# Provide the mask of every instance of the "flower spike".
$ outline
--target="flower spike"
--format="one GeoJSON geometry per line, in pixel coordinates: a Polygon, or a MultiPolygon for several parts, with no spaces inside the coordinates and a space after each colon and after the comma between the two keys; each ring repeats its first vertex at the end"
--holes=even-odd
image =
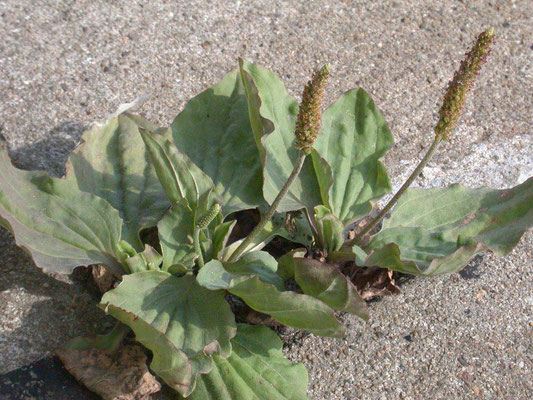
{"type": "Polygon", "coordinates": [[[471,89],[477,76],[491,51],[491,46],[494,41],[494,29],[490,28],[479,35],[471,50],[465,55],[465,59],[462,61],[459,69],[455,74],[453,79],[449,84],[441,107],[439,111],[439,120],[435,128],[436,140],[447,140],[451,131],[455,128],[457,121],[461,114],[465,104],[467,94],[471,89]]]}
{"type": "Polygon", "coordinates": [[[196,228],[199,229],[203,229],[208,227],[209,225],[215,218],[219,213],[221,209],[220,205],[216,203],[211,206],[211,208],[207,211],[197,220],[196,224],[196,228]]]}
{"type": "Polygon", "coordinates": [[[321,68],[315,71],[311,79],[306,85],[303,91],[302,98],[296,123],[295,134],[296,138],[295,147],[307,154],[311,153],[312,146],[316,139],[320,128],[322,112],[321,109],[326,85],[330,71],[330,65],[326,64],[321,68]]]}

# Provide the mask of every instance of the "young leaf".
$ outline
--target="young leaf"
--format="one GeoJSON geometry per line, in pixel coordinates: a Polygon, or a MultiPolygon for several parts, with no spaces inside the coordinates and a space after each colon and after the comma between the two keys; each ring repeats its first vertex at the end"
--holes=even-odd
{"type": "Polygon", "coordinates": [[[233,212],[256,207],[264,204],[261,188],[262,181],[261,172],[261,163],[251,130],[246,99],[243,86],[237,70],[224,77],[222,81],[189,101],[184,109],[174,120],[171,126],[173,140],[177,147],[182,151],[211,178],[215,186],[215,191],[220,199],[223,214],[228,215],[233,212]]]}
{"type": "Polygon", "coordinates": [[[162,269],[167,272],[171,267],[176,272],[185,272],[191,269],[197,256],[195,252],[193,241],[193,234],[195,222],[193,212],[189,206],[187,201],[184,199],[176,203],[172,207],[158,224],[158,231],[163,258],[162,269]]]}
{"type": "MultiPolygon", "coordinates": [[[[271,220],[267,224],[264,228],[254,239],[246,249],[245,252],[249,252],[259,250],[269,243],[277,234],[284,237],[287,233],[286,229],[282,226],[277,224],[271,220]]],[[[222,260],[226,260],[235,250],[242,242],[245,239],[241,239],[232,243],[228,246],[223,249],[219,254],[219,258],[222,260]]]]}
{"type": "Polygon", "coordinates": [[[230,236],[238,220],[231,220],[215,226],[213,233],[212,246],[210,257],[209,259],[213,259],[217,258],[222,249],[224,249],[226,246],[230,236]]]}
{"type": "Polygon", "coordinates": [[[487,188],[469,189],[459,185],[453,185],[447,188],[421,189],[409,189],[401,198],[392,213],[390,218],[384,221],[382,230],[374,236],[367,249],[374,250],[365,263],[416,274],[431,275],[455,272],[464,267],[475,253],[487,247],[499,255],[505,255],[517,244],[521,236],[533,223],[533,177],[512,189],[492,190],[487,188]]]}
{"type": "Polygon", "coordinates": [[[131,273],[140,272],[150,270],[159,270],[159,267],[163,259],[161,255],[152,247],[146,244],[143,251],[136,254],[130,257],[125,257],[124,262],[128,267],[131,273]]]}
{"type": "MultiPolygon", "coordinates": [[[[267,202],[271,204],[287,180],[294,168],[299,152],[294,146],[295,137],[294,133],[298,107],[297,101],[287,93],[283,84],[276,75],[248,62],[241,60],[240,70],[247,97],[252,129],[261,157],[263,168],[263,194],[267,202]]],[[[321,204],[320,191],[311,160],[307,159],[300,173],[279,205],[277,212],[283,212],[300,209],[307,206],[311,211],[315,205],[321,204]]]]}
{"type": "Polygon", "coordinates": [[[344,311],[356,315],[365,320],[369,317],[366,303],[361,297],[352,283],[349,278],[344,275],[333,265],[323,263],[317,260],[305,258],[294,258],[294,276],[295,280],[301,288],[303,292],[316,298],[322,301],[337,311],[344,311]]]}
{"type": "Polygon", "coordinates": [[[344,237],[343,233],[344,229],[344,224],[334,215],[331,212],[326,206],[317,206],[315,209],[315,217],[316,225],[319,237],[322,243],[320,243],[329,254],[340,249],[344,242],[344,237]]]}
{"type": "Polygon", "coordinates": [[[309,400],[306,394],[308,382],[308,376],[305,367],[301,364],[294,365],[283,356],[282,349],[283,344],[274,332],[265,327],[240,324],[237,327],[237,334],[231,341],[233,350],[231,355],[226,359],[213,355],[214,363],[213,369],[209,374],[201,375],[198,380],[195,391],[190,395],[189,400],[309,400]]]}
{"type": "Polygon", "coordinates": [[[124,222],[121,237],[141,252],[142,246],[138,234],[141,229],[156,225],[170,205],[158,180],[139,132],[139,128],[158,129],[141,117],[125,114],[110,118],[103,126],[95,125],[82,136],[82,143],[71,155],[66,166],[67,174],[65,180],[82,191],[94,194],[107,200],[119,213],[124,222]]]}
{"type": "Polygon", "coordinates": [[[391,190],[390,182],[385,167],[379,160],[393,144],[393,138],[382,115],[366,92],[361,89],[356,89],[347,92],[325,111],[323,115],[322,129],[314,145],[316,151],[311,153],[319,177],[321,191],[324,203],[338,217],[346,224],[370,212],[372,206],[370,201],[382,196],[391,190]],[[323,165],[325,161],[330,167],[330,171],[323,165]]]}
{"type": "Polygon", "coordinates": [[[148,271],[124,276],[123,282],[115,289],[105,293],[99,306],[117,319],[130,327],[135,333],[137,340],[153,352],[154,356],[150,367],[157,374],[171,387],[184,396],[188,396],[194,389],[197,375],[210,372],[212,367],[212,354],[218,354],[223,358],[229,357],[231,350],[230,339],[236,335],[236,329],[233,314],[221,291],[210,291],[199,286],[193,276],[189,275],[179,278],[162,271],[148,271]]]}
{"type": "Polygon", "coordinates": [[[256,311],[271,315],[274,319],[283,324],[324,336],[339,337],[344,337],[344,328],[336,319],[331,308],[322,302],[310,296],[304,295],[289,291],[279,292],[274,285],[265,282],[257,275],[240,275],[229,272],[219,260],[212,260],[201,269],[197,277],[198,284],[210,290],[224,289],[237,296],[241,297],[246,304],[256,311]]]}
{"type": "Polygon", "coordinates": [[[118,276],[124,273],[116,245],[119,241],[122,224],[118,211],[111,207],[107,201],[90,193],[81,192],[69,182],[62,179],[51,178],[47,173],[41,171],[31,172],[19,170],[13,167],[6,151],[0,148],[0,225],[10,230],[15,236],[17,244],[29,252],[37,266],[47,271],[70,274],[76,266],[102,263],[118,276]]]}
{"type": "Polygon", "coordinates": [[[195,216],[200,215],[208,209],[214,201],[210,199],[210,195],[214,187],[212,180],[183,153],[176,148],[176,146],[163,136],[141,129],[141,135],[148,149],[151,159],[161,183],[168,198],[173,205],[185,199],[195,216]]]}

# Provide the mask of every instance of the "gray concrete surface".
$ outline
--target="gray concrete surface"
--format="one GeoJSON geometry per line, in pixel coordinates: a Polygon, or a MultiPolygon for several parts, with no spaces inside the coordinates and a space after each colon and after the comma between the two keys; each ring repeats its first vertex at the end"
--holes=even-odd
{"type": "MultiPolygon", "coordinates": [[[[472,186],[510,187],[533,173],[532,105],[533,81],[533,4],[529,1],[309,1],[111,1],[3,1],[0,5],[0,132],[18,166],[29,169],[43,168],[60,175],[68,153],[75,147],[84,128],[115,110],[117,106],[147,92],[152,96],[140,112],[161,125],[167,125],[191,97],[217,81],[243,56],[280,74],[291,93],[297,95],[313,67],[328,60],[333,72],[327,99],[331,102],[347,89],[360,86],[370,93],[388,121],[397,143],[384,159],[397,188],[429,142],[443,90],[473,38],[483,29],[494,25],[498,42],[469,102],[457,133],[440,151],[416,185],[440,186],[459,181],[472,186]]],[[[291,360],[304,362],[310,373],[309,396],[314,399],[529,399],[533,392],[533,272],[531,268],[533,237],[530,231],[510,255],[501,259],[489,254],[478,257],[464,274],[416,280],[405,287],[403,295],[372,304],[369,323],[345,318],[350,327],[346,341],[306,336],[286,350],[291,360]]],[[[70,337],[94,331],[109,323],[95,307],[90,293],[68,276],[56,281],[37,270],[4,229],[0,233],[0,374],[45,356],[70,337]]]]}

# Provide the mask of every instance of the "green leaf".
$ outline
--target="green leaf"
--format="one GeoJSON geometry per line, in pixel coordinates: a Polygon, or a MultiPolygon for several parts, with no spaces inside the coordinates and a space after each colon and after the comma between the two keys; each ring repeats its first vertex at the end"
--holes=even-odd
{"type": "Polygon", "coordinates": [[[281,256],[278,261],[278,268],[277,272],[280,277],[285,280],[292,278],[294,278],[295,274],[295,265],[294,261],[296,257],[300,258],[305,256],[308,250],[304,248],[299,248],[290,251],[281,256]]]}
{"type": "Polygon", "coordinates": [[[102,263],[118,276],[124,273],[116,245],[120,239],[122,221],[117,210],[110,206],[106,200],[89,193],[81,192],[69,182],[62,179],[51,178],[47,173],[40,171],[31,172],[19,170],[13,167],[6,151],[0,148],[0,225],[8,229],[14,234],[17,244],[29,252],[37,266],[49,272],[70,273],[76,266],[102,263]]]}
{"type": "Polygon", "coordinates": [[[370,200],[383,196],[391,190],[390,182],[385,167],[379,160],[393,144],[393,138],[382,115],[366,92],[361,89],[355,89],[344,94],[323,113],[322,128],[314,145],[316,152],[311,153],[320,182],[323,204],[327,205],[337,217],[347,224],[359,217],[369,213],[372,207],[370,200]],[[330,167],[330,171],[323,165],[325,161],[330,167]],[[330,177],[327,172],[333,173],[330,177]]]}
{"type": "Polygon", "coordinates": [[[263,251],[254,251],[245,254],[239,258],[239,260],[233,263],[223,263],[225,268],[229,273],[239,275],[256,275],[264,282],[274,285],[280,292],[285,290],[283,279],[277,274],[278,264],[275,258],[268,253],[263,251]]]}
{"type": "Polygon", "coordinates": [[[193,212],[194,216],[199,215],[208,210],[213,202],[210,198],[210,194],[214,187],[212,180],[183,153],[176,148],[176,146],[163,136],[141,129],[141,135],[148,149],[154,168],[168,198],[172,204],[178,203],[185,199],[193,212]]]}
{"type": "MultiPolygon", "coordinates": [[[[401,254],[400,248],[394,243],[389,243],[373,250],[365,261],[364,266],[378,266],[414,275],[426,275],[426,276],[457,272],[466,266],[475,254],[483,249],[483,246],[479,244],[465,245],[455,250],[453,247],[448,250],[448,254],[435,258],[429,263],[417,263],[411,260],[405,259],[401,254]]],[[[432,246],[438,246],[440,242],[438,238],[432,246]]],[[[420,241],[420,245],[425,242],[424,238],[420,241]]],[[[424,236],[423,232],[420,236],[424,236]]]]}
{"type": "Polygon", "coordinates": [[[282,350],[282,343],[275,333],[268,328],[264,327],[239,324],[237,334],[232,340],[233,353],[226,359],[214,355],[214,368],[209,374],[201,375],[197,383],[196,389],[188,399],[192,400],[308,400],[306,393],[308,382],[307,372],[302,364],[294,365],[284,357],[282,350]]]}
{"type": "Polygon", "coordinates": [[[119,213],[124,222],[121,237],[135,247],[139,252],[143,249],[138,235],[140,230],[156,225],[170,205],[158,180],[139,132],[139,128],[156,129],[152,124],[137,116],[122,114],[117,117],[111,117],[103,126],[95,125],[82,136],[82,143],[71,155],[66,166],[67,174],[65,180],[76,188],[103,198],[109,202],[119,213]]]}
{"type": "Polygon", "coordinates": [[[261,188],[262,183],[260,158],[251,131],[247,103],[242,83],[237,70],[224,77],[222,81],[189,101],[183,111],[174,120],[171,126],[173,140],[177,147],[182,151],[211,178],[215,186],[215,191],[219,197],[223,215],[228,215],[233,212],[256,207],[264,204],[261,188]]]}
{"type": "Polygon", "coordinates": [[[175,204],[167,213],[159,223],[157,227],[159,236],[163,259],[162,268],[166,271],[171,268],[176,272],[180,271],[183,273],[191,269],[198,255],[195,252],[193,241],[193,234],[195,223],[194,214],[185,199],[175,204]]]}
{"type": "Polygon", "coordinates": [[[161,255],[152,247],[146,244],[144,250],[131,256],[124,259],[124,263],[128,266],[130,272],[132,273],[145,271],[150,270],[159,270],[159,267],[163,259],[161,255]]]}
{"type": "Polygon", "coordinates": [[[198,283],[205,288],[212,290],[224,289],[241,298],[248,306],[257,311],[270,315],[276,320],[283,324],[324,336],[339,337],[344,337],[344,328],[336,319],[331,308],[322,302],[310,296],[304,295],[289,291],[279,292],[274,285],[264,282],[256,275],[239,275],[228,272],[220,261],[212,260],[201,269],[197,277],[198,283]]]}
{"type": "Polygon", "coordinates": [[[336,251],[340,249],[344,242],[344,224],[334,215],[331,212],[326,206],[317,206],[315,209],[315,217],[316,225],[319,237],[322,243],[321,244],[328,253],[336,251]]]}
{"type": "MultiPolygon", "coordinates": [[[[265,245],[269,243],[275,236],[280,235],[285,237],[286,231],[284,227],[279,225],[275,223],[271,219],[265,226],[261,232],[260,232],[254,237],[252,242],[247,247],[244,252],[250,252],[262,249],[265,245]]],[[[219,253],[219,257],[221,260],[225,260],[231,256],[238,246],[242,243],[244,239],[240,239],[232,243],[226,247],[219,253]]]]}
{"type": "Polygon", "coordinates": [[[238,220],[231,220],[218,225],[214,227],[213,234],[213,242],[210,259],[214,259],[217,258],[222,249],[226,247],[227,243],[232,232],[238,220]]]}
{"type": "Polygon", "coordinates": [[[373,251],[365,265],[377,265],[409,273],[424,275],[431,275],[455,272],[464,267],[475,253],[486,247],[499,255],[505,255],[517,244],[523,234],[533,223],[533,177],[522,184],[510,189],[494,190],[486,188],[470,189],[460,185],[453,185],[447,188],[422,189],[416,188],[408,190],[401,198],[392,213],[390,218],[384,221],[382,230],[373,238],[368,248],[373,251]],[[397,243],[397,248],[392,245],[397,243]]]}
{"type": "Polygon", "coordinates": [[[197,375],[210,372],[212,368],[212,354],[218,354],[225,359],[231,352],[230,339],[236,335],[236,329],[233,314],[221,291],[210,291],[199,286],[193,276],[189,275],[179,278],[162,271],[147,271],[124,276],[123,282],[115,289],[104,294],[100,306],[117,319],[130,327],[135,333],[137,340],[153,352],[153,358],[150,368],[170,386],[184,396],[188,396],[194,389],[197,375]]]}
{"type": "Polygon", "coordinates": [[[311,248],[314,243],[314,237],[308,221],[305,215],[305,209],[300,210],[287,213],[278,213],[274,214],[272,221],[274,225],[279,227],[277,234],[286,239],[303,245],[309,248],[311,248]]]}
{"type": "Polygon", "coordinates": [[[342,274],[336,266],[329,264],[323,263],[318,260],[303,258],[294,258],[294,276],[295,280],[301,288],[303,292],[316,298],[322,301],[337,311],[344,311],[358,316],[366,321],[369,317],[366,303],[359,294],[357,290],[348,277],[342,274]]]}
{"type": "MultiPolygon", "coordinates": [[[[287,93],[283,84],[276,75],[268,71],[246,61],[240,60],[240,70],[247,97],[252,129],[261,157],[263,168],[263,194],[267,202],[271,204],[286,182],[294,168],[299,151],[294,147],[295,136],[294,131],[298,108],[298,102],[287,93]]],[[[320,190],[311,159],[307,158],[301,172],[278,207],[277,212],[283,212],[300,209],[306,207],[311,210],[315,205],[321,204],[320,190]]]]}

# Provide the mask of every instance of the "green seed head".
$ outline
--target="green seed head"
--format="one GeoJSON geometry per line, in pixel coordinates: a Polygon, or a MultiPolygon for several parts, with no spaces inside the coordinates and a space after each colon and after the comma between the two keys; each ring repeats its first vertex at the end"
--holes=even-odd
{"type": "Polygon", "coordinates": [[[466,54],[465,58],[461,63],[459,70],[455,74],[453,79],[449,84],[439,114],[439,120],[435,128],[435,132],[437,140],[447,140],[451,132],[455,127],[464,107],[467,93],[471,90],[477,76],[491,51],[491,46],[494,41],[494,29],[490,28],[479,35],[471,50],[466,54]]]}
{"type": "Polygon", "coordinates": [[[207,228],[208,226],[214,219],[217,216],[221,209],[219,204],[215,204],[197,220],[196,224],[196,228],[201,229],[207,228]]]}
{"type": "Polygon", "coordinates": [[[330,66],[327,64],[315,71],[311,79],[306,85],[304,89],[296,123],[295,134],[296,137],[295,146],[298,150],[302,150],[307,154],[311,153],[312,146],[317,137],[320,128],[322,111],[321,109],[326,85],[330,71],[330,66]]]}

